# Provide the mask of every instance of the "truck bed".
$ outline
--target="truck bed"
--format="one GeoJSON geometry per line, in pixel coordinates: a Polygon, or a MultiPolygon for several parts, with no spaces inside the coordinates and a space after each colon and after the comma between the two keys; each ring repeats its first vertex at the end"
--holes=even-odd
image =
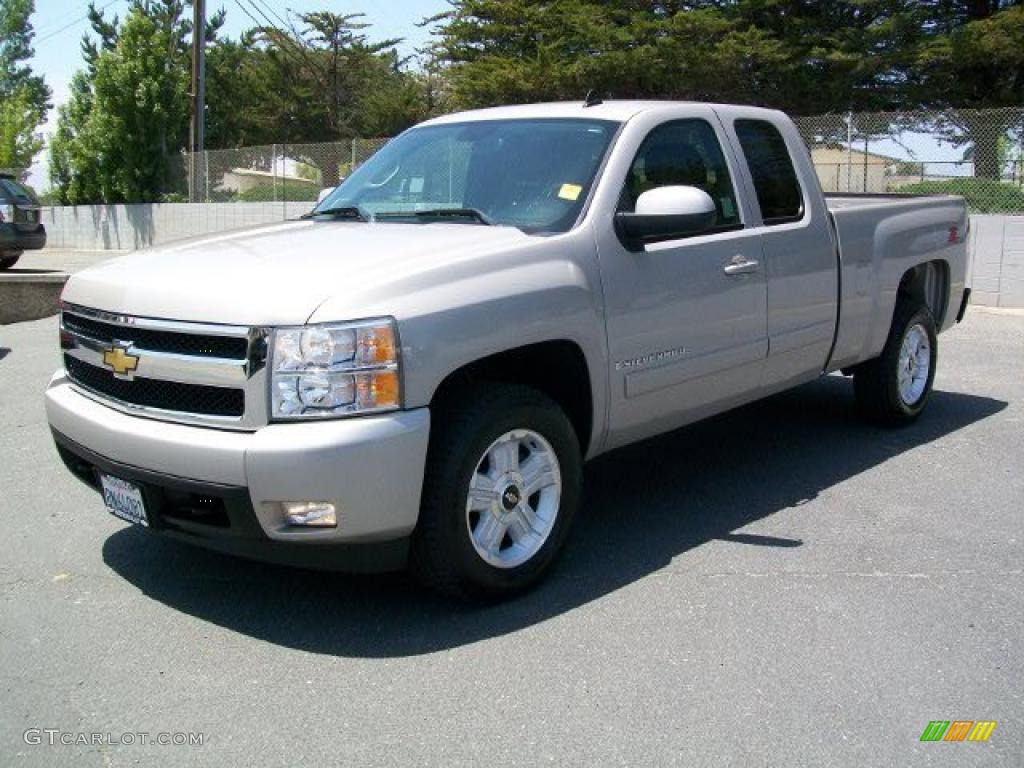
{"type": "Polygon", "coordinates": [[[930,287],[936,298],[933,304],[940,305],[939,296],[948,296],[947,306],[935,306],[935,322],[942,330],[953,324],[963,294],[966,271],[966,259],[963,244],[967,234],[968,223],[964,199],[949,195],[864,194],[826,194],[826,205],[833,218],[839,243],[841,307],[836,343],[830,368],[834,369],[872,358],[880,352],[885,341],[901,279],[911,265],[932,261],[943,264],[940,280],[930,287]]]}

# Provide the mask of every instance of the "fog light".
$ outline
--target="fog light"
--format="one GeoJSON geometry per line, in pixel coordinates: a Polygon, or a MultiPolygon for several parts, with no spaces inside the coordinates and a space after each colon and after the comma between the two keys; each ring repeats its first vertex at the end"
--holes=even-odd
{"type": "Polygon", "coordinates": [[[336,527],[337,521],[335,505],[325,502],[282,502],[281,506],[284,514],[285,522],[290,525],[308,527],[336,527]]]}

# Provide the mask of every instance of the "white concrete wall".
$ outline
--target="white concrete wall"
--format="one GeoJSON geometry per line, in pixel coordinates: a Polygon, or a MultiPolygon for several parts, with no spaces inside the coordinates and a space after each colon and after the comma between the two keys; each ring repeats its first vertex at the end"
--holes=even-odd
{"type": "Polygon", "coordinates": [[[71,250],[133,250],[193,236],[276,222],[296,217],[312,209],[314,203],[304,202],[279,203],[212,203],[195,205],[183,203],[49,207],[42,209],[42,221],[47,228],[47,247],[71,250]]]}
{"type": "Polygon", "coordinates": [[[969,245],[970,259],[968,274],[968,285],[972,287],[972,303],[981,305],[1020,308],[1024,307],[1024,216],[986,214],[972,216],[969,245]]]}

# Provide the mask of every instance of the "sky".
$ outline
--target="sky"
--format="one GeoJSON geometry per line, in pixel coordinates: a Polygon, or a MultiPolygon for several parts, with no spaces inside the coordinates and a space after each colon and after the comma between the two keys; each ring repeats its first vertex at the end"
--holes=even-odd
{"type": "MultiPolygon", "coordinates": [[[[33,71],[44,76],[52,91],[54,107],[41,131],[47,136],[56,128],[57,106],[67,101],[71,77],[83,64],[79,44],[83,34],[90,29],[86,17],[89,0],[36,0],[36,11],[32,18],[35,35],[34,43],[35,55],[31,63],[33,71]]],[[[267,5],[283,18],[288,8],[298,13],[316,10],[328,10],[338,13],[366,13],[363,21],[372,24],[365,32],[371,40],[395,38],[405,38],[398,50],[404,55],[409,55],[429,39],[428,30],[416,26],[422,19],[448,9],[447,0],[344,0],[266,0],[267,5]]],[[[211,15],[222,7],[226,12],[226,23],[221,33],[236,39],[242,31],[256,25],[243,8],[259,18],[247,2],[236,0],[207,0],[207,13],[211,15]]],[[[104,10],[108,20],[116,14],[123,18],[129,0],[96,0],[96,7],[104,10]]],[[[44,151],[33,167],[29,182],[39,190],[47,187],[44,151]]]]}

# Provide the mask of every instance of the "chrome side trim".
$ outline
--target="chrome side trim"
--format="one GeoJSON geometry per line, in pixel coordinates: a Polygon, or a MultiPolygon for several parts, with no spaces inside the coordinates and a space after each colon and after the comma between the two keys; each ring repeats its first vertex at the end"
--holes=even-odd
{"type": "MultiPolygon", "coordinates": [[[[125,351],[138,358],[137,368],[131,373],[136,377],[190,384],[243,389],[248,379],[246,361],[220,358],[213,358],[149,351],[129,345],[125,351]]],[[[106,370],[103,360],[104,352],[110,351],[110,344],[68,331],[78,342],[74,348],[65,350],[66,354],[85,363],[106,370]]]]}
{"type": "Polygon", "coordinates": [[[243,326],[188,322],[120,315],[72,304],[65,303],[62,308],[63,313],[76,315],[106,323],[143,329],[181,333],[191,335],[209,335],[248,338],[251,329],[247,326],[243,326]]]}

